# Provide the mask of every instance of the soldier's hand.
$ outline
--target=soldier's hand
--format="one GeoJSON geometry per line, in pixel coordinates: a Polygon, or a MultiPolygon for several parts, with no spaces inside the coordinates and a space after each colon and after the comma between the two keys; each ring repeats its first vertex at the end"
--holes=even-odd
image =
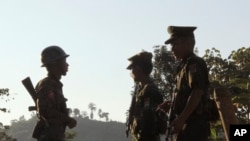
{"type": "Polygon", "coordinates": [[[176,118],[176,119],[172,121],[171,125],[170,125],[173,130],[172,129],[172,134],[177,134],[182,130],[183,130],[185,122],[185,121],[180,118],[176,118]]]}
{"type": "Polygon", "coordinates": [[[157,110],[161,111],[165,113],[167,113],[169,111],[171,103],[170,101],[166,101],[158,105],[157,110]]]}
{"type": "Polygon", "coordinates": [[[67,126],[71,129],[75,127],[77,123],[77,121],[75,119],[71,118],[69,118],[69,120],[67,124],[67,126]]]}

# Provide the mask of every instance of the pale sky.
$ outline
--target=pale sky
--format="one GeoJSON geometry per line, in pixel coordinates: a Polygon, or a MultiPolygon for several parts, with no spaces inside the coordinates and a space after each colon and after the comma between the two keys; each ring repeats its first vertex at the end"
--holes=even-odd
{"type": "MultiPolygon", "coordinates": [[[[223,58],[228,57],[232,50],[236,50],[241,47],[250,47],[249,35],[250,27],[250,13],[249,9],[250,1],[246,0],[233,1],[225,0],[211,0],[207,1],[195,0],[182,1],[174,0],[60,0],[0,0],[0,43],[1,55],[0,63],[1,67],[0,80],[0,88],[9,88],[15,99],[7,103],[0,100],[0,107],[7,106],[12,112],[8,114],[0,113],[0,121],[8,124],[10,120],[17,119],[24,114],[27,119],[31,113],[27,111],[27,107],[34,104],[32,100],[21,83],[21,80],[30,75],[34,85],[41,79],[46,76],[46,70],[41,68],[40,55],[42,50],[49,45],[57,45],[62,47],[70,56],[68,59],[69,67],[69,71],[66,77],[61,80],[64,84],[64,94],[68,101],[67,103],[69,108],[78,108],[89,113],[88,105],[91,101],[96,104],[97,108],[110,113],[110,119],[118,121],[125,122],[125,112],[129,107],[131,99],[130,92],[134,83],[130,77],[130,72],[125,69],[129,63],[126,59],[139,52],[143,49],[152,52],[154,45],[162,45],[169,36],[166,29],[169,25],[192,26],[198,27],[195,32],[196,40],[196,47],[198,47],[200,56],[204,56],[204,50],[214,47],[220,50],[223,58]]],[[[96,114],[94,119],[99,119],[96,114]]]]}

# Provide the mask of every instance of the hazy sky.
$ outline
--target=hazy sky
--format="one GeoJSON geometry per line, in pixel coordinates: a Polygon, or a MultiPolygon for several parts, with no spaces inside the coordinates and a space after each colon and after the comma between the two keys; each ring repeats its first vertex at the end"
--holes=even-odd
{"type": "MultiPolygon", "coordinates": [[[[167,26],[171,25],[194,26],[198,27],[195,32],[196,40],[196,47],[198,47],[200,56],[204,55],[204,50],[214,47],[220,50],[223,58],[228,57],[232,50],[236,50],[241,47],[250,47],[249,27],[250,23],[250,13],[249,9],[250,1],[246,0],[231,1],[225,0],[211,0],[207,1],[193,0],[184,1],[172,0],[72,0],[0,0],[0,47],[1,51],[0,60],[1,69],[0,78],[0,88],[9,88],[15,99],[7,103],[0,101],[0,107],[5,106],[11,108],[11,114],[6,114],[0,113],[0,121],[7,123],[12,119],[16,119],[23,115],[28,118],[31,113],[27,111],[27,107],[34,104],[20,81],[30,75],[34,85],[41,79],[46,76],[45,68],[41,68],[40,55],[41,51],[46,47],[50,45],[59,45],[71,56],[68,58],[69,68],[68,76],[61,78],[64,85],[64,94],[68,99],[68,107],[73,108],[78,108],[89,113],[88,105],[91,101],[96,104],[97,108],[110,113],[110,119],[125,122],[125,113],[129,106],[131,99],[130,92],[134,83],[130,77],[130,72],[125,69],[129,63],[127,58],[139,52],[143,49],[149,51],[153,51],[153,45],[162,45],[169,36],[167,32],[167,26]]],[[[100,119],[96,115],[95,119],[100,119]]]]}

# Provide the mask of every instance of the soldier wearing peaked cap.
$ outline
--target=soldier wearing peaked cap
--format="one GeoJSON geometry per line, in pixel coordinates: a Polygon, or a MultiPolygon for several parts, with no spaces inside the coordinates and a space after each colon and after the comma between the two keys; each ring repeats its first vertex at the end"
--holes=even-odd
{"type": "Polygon", "coordinates": [[[176,58],[180,60],[180,63],[177,68],[176,77],[176,86],[173,94],[173,98],[170,112],[170,125],[172,130],[171,132],[172,136],[175,141],[204,141],[208,140],[210,129],[209,122],[206,116],[204,107],[206,99],[208,95],[208,89],[209,83],[207,66],[203,59],[197,56],[193,52],[195,41],[194,32],[197,27],[168,26],[168,31],[171,37],[164,43],[172,45],[172,51],[176,58]]]}
{"type": "Polygon", "coordinates": [[[160,139],[159,133],[157,129],[157,125],[156,112],[157,105],[163,102],[163,98],[161,94],[160,94],[156,85],[154,85],[154,84],[150,78],[150,74],[152,70],[153,66],[151,59],[152,59],[152,53],[146,52],[144,51],[129,58],[128,60],[131,62],[127,69],[131,70],[131,76],[136,84],[135,90],[133,96],[131,104],[129,111],[129,115],[127,121],[127,136],[129,131],[130,132],[132,136],[132,140],[135,141],[159,141],[160,139]]]}
{"type": "Polygon", "coordinates": [[[61,77],[67,74],[68,68],[68,64],[66,61],[66,59],[69,55],[65,53],[63,49],[57,46],[49,46],[42,51],[41,55],[42,67],[46,67],[48,72],[48,76],[39,81],[35,89],[38,96],[37,101],[37,108],[39,120],[37,124],[33,133],[33,137],[40,141],[64,141],[64,134],[66,127],[72,128],[76,126],[76,120],[68,116],[68,110],[66,104],[67,99],[64,97],[62,89],[63,85],[60,81],[61,77]]]}

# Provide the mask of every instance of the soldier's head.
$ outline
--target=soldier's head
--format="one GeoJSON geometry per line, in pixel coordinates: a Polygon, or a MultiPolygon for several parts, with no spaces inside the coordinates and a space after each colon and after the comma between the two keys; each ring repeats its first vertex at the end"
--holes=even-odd
{"type": "Polygon", "coordinates": [[[68,70],[68,62],[67,64],[66,59],[69,55],[65,53],[63,49],[58,46],[48,46],[42,51],[41,56],[42,67],[46,67],[49,73],[57,73],[57,75],[66,75],[66,74],[68,70]]]}
{"type": "Polygon", "coordinates": [[[181,59],[185,58],[188,54],[192,53],[195,45],[195,39],[193,31],[198,27],[192,27],[174,26],[169,26],[168,29],[168,33],[170,34],[170,38],[164,43],[167,44],[171,44],[172,48],[172,52],[173,52],[176,58],[181,59]]]}
{"type": "Polygon", "coordinates": [[[138,82],[144,78],[142,77],[148,77],[152,71],[153,67],[152,61],[151,60],[153,56],[152,53],[144,51],[143,51],[127,59],[130,61],[130,65],[126,68],[129,70],[131,70],[131,77],[135,80],[133,81],[138,82]]]}

